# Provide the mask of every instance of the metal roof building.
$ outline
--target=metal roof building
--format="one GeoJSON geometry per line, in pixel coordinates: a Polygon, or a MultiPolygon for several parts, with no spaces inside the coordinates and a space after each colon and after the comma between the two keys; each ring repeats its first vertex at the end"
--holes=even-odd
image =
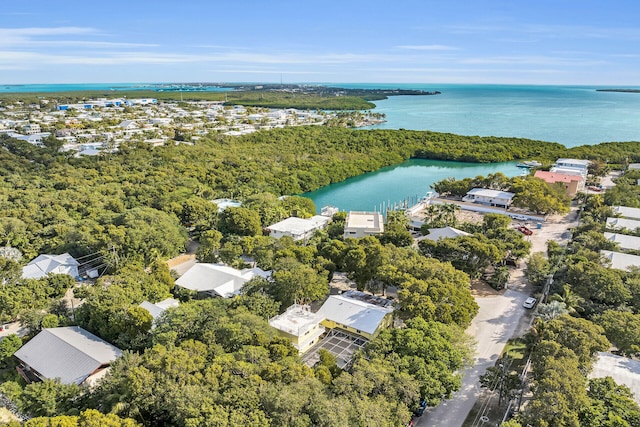
{"type": "Polygon", "coordinates": [[[54,274],[67,274],[75,278],[79,277],[78,268],[79,264],[68,252],[60,255],[54,255],[44,254],[40,255],[28,263],[23,269],[22,277],[26,279],[38,279],[46,276],[51,273],[54,274]]]}
{"type": "Polygon", "coordinates": [[[620,249],[629,250],[640,250],[640,237],[621,234],[617,233],[613,233],[605,232],[604,237],[608,240],[619,244],[620,249]]]}
{"type": "Polygon", "coordinates": [[[392,301],[361,292],[357,291],[349,291],[341,295],[331,295],[317,312],[325,318],[324,325],[330,328],[338,327],[358,334],[367,338],[373,338],[382,327],[390,323],[391,318],[390,314],[394,311],[392,301]]]}
{"type": "Polygon", "coordinates": [[[231,297],[238,294],[245,283],[255,276],[269,277],[271,272],[266,272],[258,268],[238,270],[228,266],[218,264],[198,263],[193,266],[183,275],[175,281],[176,285],[184,288],[203,293],[216,297],[217,296],[225,298],[231,297]]]}
{"type": "Polygon", "coordinates": [[[640,208],[636,208],[623,206],[613,206],[614,213],[618,214],[623,218],[640,220],[640,208]]]}
{"type": "Polygon", "coordinates": [[[602,250],[600,252],[605,258],[611,262],[611,268],[622,270],[629,270],[634,267],[640,267],[640,256],[634,255],[618,252],[602,250]]]}
{"type": "Polygon", "coordinates": [[[625,229],[630,230],[634,230],[640,227],[640,220],[636,220],[623,218],[619,218],[609,217],[606,222],[606,228],[618,230],[625,229]]]}
{"type": "Polygon", "coordinates": [[[123,355],[121,350],[89,332],[77,326],[44,329],[37,335],[13,354],[21,361],[20,370],[24,377],[29,381],[59,378],[62,384],[82,384],[92,376],[97,375],[109,367],[110,363],[123,355]]]}

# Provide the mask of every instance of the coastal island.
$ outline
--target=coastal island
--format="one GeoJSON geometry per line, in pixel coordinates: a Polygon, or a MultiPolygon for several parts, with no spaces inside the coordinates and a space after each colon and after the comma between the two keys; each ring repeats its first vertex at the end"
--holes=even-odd
{"type": "Polygon", "coordinates": [[[288,84],[232,84],[210,83],[165,83],[167,84],[144,85],[139,88],[122,88],[114,87],[109,90],[91,90],[56,92],[32,92],[27,95],[19,92],[9,92],[0,94],[0,101],[14,102],[18,100],[29,103],[37,103],[42,97],[54,97],[58,103],[73,103],[88,99],[117,96],[125,98],[153,98],[158,100],[175,102],[196,101],[204,101],[221,102],[229,106],[239,105],[250,107],[279,108],[283,109],[290,108],[314,110],[352,111],[359,110],[370,110],[376,107],[373,101],[386,99],[390,96],[411,95],[415,96],[440,95],[441,91],[430,91],[407,89],[372,89],[331,87],[320,85],[288,84]]]}
{"type": "Polygon", "coordinates": [[[626,89],[620,88],[622,89],[596,89],[596,91],[601,92],[613,92],[632,93],[640,93],[640,89],[626,89]]]}

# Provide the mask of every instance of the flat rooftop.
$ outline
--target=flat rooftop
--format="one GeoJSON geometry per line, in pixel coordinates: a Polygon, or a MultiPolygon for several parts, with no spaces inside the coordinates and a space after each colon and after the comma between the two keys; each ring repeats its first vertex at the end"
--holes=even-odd
{"type": "Polygon", "coordinates": [[[352,228],[376,229],[380,229],[383,223],[383,218],[381,213],[375,212],[368,212],[352,211],[348,213],[346,220],[345,227],[352,228]]]}
{"type": "Polygon", "coordinates": [[[325,319],[325,316],[319,313],[314,313],[311,311],[309,306],[294,304],[288,308],[285,312],[270,319],[269,320],[269,324],[273,327],[294,336],[301,336],[318,325],[321,321],[325,319]]]}

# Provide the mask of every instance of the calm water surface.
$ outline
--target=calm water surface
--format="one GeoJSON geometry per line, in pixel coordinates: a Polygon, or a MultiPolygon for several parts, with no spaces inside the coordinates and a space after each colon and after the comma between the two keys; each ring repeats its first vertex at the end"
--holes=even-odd
{"type": "Polygon", "coordinates": [[[395,166],[385,168],[324,187],[316,191],[303,194],[313,200],[318,210],[324,205],[333,205],[344,211],[354,210],[369,211],[375,210],[380,211],[383,203],[387,205],[392,205],[409,199],[412,205],[415,200],[423,197],[430,190],[430,185],[445,178],[452,176],[458,178],[473,177],[497,172],[501,172],[508,176],[515,176],[520,174],[522,170],[516,166],[516,162],[482,164],[416,159],[412,159],[395,166]]]}
{"type": "Polygon", "coordinates": [[[427,130],[465,135],[494,136],[512,136],[560,143],[568,147],[614,141],[640,141],[640,93],[597,92],[595,87],[525,86],[491,85],[435,85],[407,85],[413,89],[438,90],[443,94],[432,96],[398,96],[375,102],[377,107],[374,111],[386,114],[387,122],[371,128],[427,130]]]}

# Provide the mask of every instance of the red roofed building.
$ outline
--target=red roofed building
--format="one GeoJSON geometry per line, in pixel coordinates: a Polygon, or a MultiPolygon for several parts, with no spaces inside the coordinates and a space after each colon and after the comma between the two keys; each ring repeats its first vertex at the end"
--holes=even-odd
{"type": "Polygon", "coordinates": [[[584,180],[581,176],[575,175],[571,175],[555,172],[545,171],[541,171],[539,170],[535,172],[534,177],[539,178],[550,184],[556,183],[560,183],[564,184],[566,191],[569,196],[575,196],[577,192],[583,189],[585,184],[584,180]]]}

